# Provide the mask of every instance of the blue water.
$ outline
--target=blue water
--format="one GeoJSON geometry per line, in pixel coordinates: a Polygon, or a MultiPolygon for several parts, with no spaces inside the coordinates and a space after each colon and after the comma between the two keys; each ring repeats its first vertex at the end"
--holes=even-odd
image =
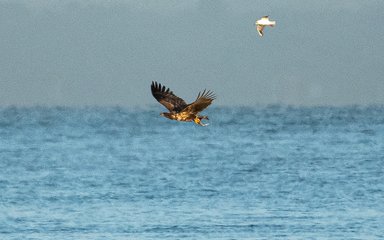
{"type": "Polygon", "coordinates": [[[210,125],[206,127],[172,121],[159,116],[163,107],[158,106],[144,110],[115,107],[61,108],[32,107],[28,108],[2,107],[0,114],[0,239],[294,239],[384,239],[384,107],[315,107],[307,108],[276,106],[248,108],[228,108],[212,107],[204,112],[210,116],[210,125]]]}

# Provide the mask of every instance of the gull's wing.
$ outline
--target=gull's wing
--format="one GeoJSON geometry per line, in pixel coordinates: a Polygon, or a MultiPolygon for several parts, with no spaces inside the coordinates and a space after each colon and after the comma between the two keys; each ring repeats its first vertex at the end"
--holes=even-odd
{"type": "Polygon", "coordinates": [[[208,90],[208,91],[205,90],[201,93],[200,91],[195,101],[187,106],[186,108],[181,111],[186,112],[188,112],[196,114],[200,112],[209,106],[216,97],[214,93],[213,92],[208,90]]]}
{"type": "Polygon", "coordinates": [[[152,94],[157,101],[163,105],[170,111],[175,111],[177,112],[182,110],[183,109],[187,106],[186,102],[182,99],[173,94],[173,93],[170,89],[163,86],[159,83],[155,82],[152,82],[151,86],[151,90],[152,94]]]}
{"type": "Polygon", "coordinates": [[[257,24],[256,29],[260,36],[263,36],[263,32],[264,26],[262,25],[258,25],[257,24]]]}

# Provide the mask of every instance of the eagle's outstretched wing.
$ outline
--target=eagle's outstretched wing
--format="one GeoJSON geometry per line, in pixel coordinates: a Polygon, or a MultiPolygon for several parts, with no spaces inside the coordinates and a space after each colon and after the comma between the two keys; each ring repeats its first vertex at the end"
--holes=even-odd
{"type": "Polygon", "coordinates": [[[182,110],[187,106],[186,102],[182,99],[173,94],[173,93],[170,89],[163,86],[159,83],[155,82],[152,82],[151,86],[151,90],[152,94],[157,101],[166,107],[169,111],[173,111],[178,112],[182,110]]]}
{"type": "Polygon", "coordinates": [[[209,106],[216,97],[214,93],[213,92],[208,90],[208,91],[205,90],[201,93],[200,91],[195,101],[187,106],[186,108],[181,111],[186,112],[188,112],[196,114],[200,112],[209,106]]]}

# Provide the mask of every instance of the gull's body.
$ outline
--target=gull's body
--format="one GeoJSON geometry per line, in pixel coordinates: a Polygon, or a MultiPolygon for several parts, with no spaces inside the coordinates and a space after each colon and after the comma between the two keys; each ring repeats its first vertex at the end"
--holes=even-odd
{"type": "Polygon", "coordinates": [[[255,22],[256,28],[256,29],[261,37],[262,35],[263,37],[263,30],[265,26],[275,27],[274,26],[276,25],[276,21],[271,21],[268,16],[263,16],[263,17],[255,22]]]}

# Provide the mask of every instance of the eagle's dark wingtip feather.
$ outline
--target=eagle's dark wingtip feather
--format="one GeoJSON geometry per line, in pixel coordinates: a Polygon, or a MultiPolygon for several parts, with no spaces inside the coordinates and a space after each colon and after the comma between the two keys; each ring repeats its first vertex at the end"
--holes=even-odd
{"type": "Polygon", "coordinates": [[[152,80],[151,89],[152,95],[154,95],[156,89],[156,85],[157,83],[153,81],[152,80]]]}
{"type": "Polygon", "coordinates": [[[199,92],[199,94],[197,98],[197,99],[203,97],[213,100],[216,99],[216,96],[213,91],[204,89],[204,91],[203,92],[199,92]]]}
{"type": "Polygon", "coordinates": [[[152,92],[154,92],[158,90],[159,89],[159,85],[156,81],[152,81],[151,88],[152,92]]]}
{"type": "Polygon", "coordinates": [[[169,94],[173,94],[173,92],[168,88],[160,83],[156,82],[157,81],[152,81],[151,88],[152,92],[160,92],[169,94]]]}

